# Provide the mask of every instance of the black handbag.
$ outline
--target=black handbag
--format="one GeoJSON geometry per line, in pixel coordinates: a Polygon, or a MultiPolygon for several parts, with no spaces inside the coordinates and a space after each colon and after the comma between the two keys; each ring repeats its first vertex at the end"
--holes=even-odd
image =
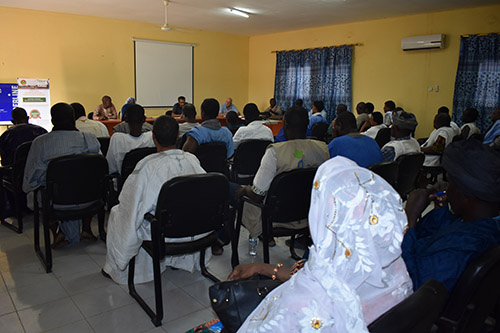
{"type": "Polygon", "coordinates": [[[218,316],[224,327],[224,332],[236,332],[250,314],[266,296],[271,291],[282,283],[281,281],[273,280],[263,276],[256,276],[248,279],[233,281],[228,281],[217,283],[209,288],[209,294],[212,307],[218,316]]]}

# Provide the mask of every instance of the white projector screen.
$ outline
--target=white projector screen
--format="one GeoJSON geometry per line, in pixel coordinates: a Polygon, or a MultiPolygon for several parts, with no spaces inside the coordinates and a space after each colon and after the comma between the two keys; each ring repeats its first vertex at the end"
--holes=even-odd
{"type": "Polygon", "coordinates": [[[135,57],[135,92],[137,103],[144,107],[155,108],[161,108],[173,106],[176,103],[179,96],[185,96],[187,102],[193,102],[193,49],[194,45],[182,44],[134,39],[135,57]]]}

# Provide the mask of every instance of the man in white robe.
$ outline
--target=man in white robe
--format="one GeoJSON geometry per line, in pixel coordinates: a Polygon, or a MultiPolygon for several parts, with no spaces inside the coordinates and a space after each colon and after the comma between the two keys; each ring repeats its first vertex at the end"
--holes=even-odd
{"type": "MultiPolygon", "coordinates": [[[[205,173],[198,160],[193,154],[176,149],[176,142],[178,134],[178,122],[170,116],[161,116],[155,122],[153,132],[153,138],[158,152],[147,157],[140,161],[131,175],[127,178],[119,198],[119,205],[113,207],[108,221],[107,246],[106,261],[103,270],[103,274],[110,277],[119,284],[127,284],[129,261],[136,255],[135,283],[143,283],[153,280],[153,267],[151,258],[141,247],[143,240],[151,240],[150,223],[144,220],[145,213],[155,213],[157,200],[163,184],[174,177],[193,174],[205,173]]],[[[171,266],[189,271],[199,270],[199,253],[194,254],[166,257],[161,263],[162,272],[167,266],[171,266]]],[[[194,237],[178,238],[172,241],[181,242],[201,238],[207,234],[203,234],[194,237]]],[[[206,258],[211,259],[208,252],[206,258]]]]}
{"type": "Polygon", "coordinates": [[[424,166],[431,167],[441,166],[441,155],[435,155],[438,154],[442,154],[444,150],[452,141],[454,137],[455,132],[450,126],[451,117],[444,113],[439,113],[435,116],[434,123],[434,129],[425,143],[421,147],[421,151],[425,153],[434,153],[434,155],[428,154],[425,155],[424,166]]]}

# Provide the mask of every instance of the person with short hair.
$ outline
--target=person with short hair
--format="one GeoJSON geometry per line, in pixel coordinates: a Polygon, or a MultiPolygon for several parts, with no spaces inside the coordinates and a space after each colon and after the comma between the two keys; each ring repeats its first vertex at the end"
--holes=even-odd
{"type": "Polygon", "coordinates": [[[444,113],[438,113],[434,119],[434,129],[429,136],[425,143],[421,145],[421,151],[425,153],[432,153],[425,155],[424,166],[432,167],[439,166],[441,158],[440,154],[444,153],[444,150],[452,141],[455,135],[455,133],[450,126],[451,119],[449,115],[444,113]]]}
{"type": "Polygon", "coordinates": [[[500,108],[496,108],[492,114],[491,118],[493,123],[489,130],[486,133],[483,143],[489,145],[490,145],[490,147],[496,148],[500,147],[500,108]]]}
{"type": "Polygon", "coordinates": [[[123,120],[124,116],[125,116],[126,110],[130,105],[135,104],[136,104],[136,101],[134,97],[129,97],[126,101],[126,103],[122,106],[119,118],[123,120]]]}
{"type": "Polygon", "coordinates": [[[356,110],[358,114],[358,118],[357,116],[356,121],[357,130],[361,129],[361,128],[365,122],[369,122],[370,118],[370,117],[367,112],[366,105],[364,102],[359,102],[356,107],[356,110]]]}
{"type": "Polygon", "coordinates": [[[145,112],[143,107],[138,104],[133,104],[127,109],[126,120],[131,132],[128,134],[119,132],[111,136],[110,142],[106,158],[108,160],[109,170],[110,173],[116,173],[120,174],[121,172],[123,160],[126,154],[133,149],[145,147],[154,147],[154,144],[151,131],[146,132],[142,132],[143,125],[145,121],[145,112]]]}
{"type": "Polygon", "coordinates": [[[181,115],[182,113],[183,108],[186,103],[186,98],[183,96],[179,96],[178,98],[178,102],[174,104],[172,111],[173,114],[177,115],[181,115]]]}
{"type": "Polygon", "coordinates": [[[226,113],[226,121],[227,125],[225,127],[229,129],[233,136],[235,134],[238,129],[244,126],[244,125],[240,123],[240,120],[237,112],[233,111],[230,111],[226,113]]]}
{"type": "MultiPolygon", "coordinates": [[[[371,113],[370,118],[369,125],[361,127],[369,127],[366,131],[362,131],[362,134],[370,137],[374,139],[375,139],[380,129],[385,128],[386,128],[385,124],[383,124],[383,117],[381,113],[379,112],[375,112],[371,113]]],[[[364,123],[367,124],[369,123],[364,123]]]]}
{"type": "MultiPolygon", "coordinates": [[[[100,153],[100,144],[95,135],[91,133],[83,132],[78,131],[75,125],[75,117],[73,108],[69,104],[63,103],[57,103],[51,107],[51,120],[54,127],[50,133],[44,134],[37,137],[33,140],[27,159],[23,180],[23,191],[26,193],[32,192],[41,186],[46,186],[46,172],[50,161],[58,157],[69,155],[78,154],[100,153]]],[[[72,243],[77,243],[81,239],[87,241],[95,241],[96,237],[93,234],[90,226],[91,218],[83,219],[81,236],[80,229],[81,220],[67,221],[60,224],[59,232],[57,229],[57,224],[52,224],[51,229],[54,235],[54,240],[53,247],[56,248],[72,243]]],[[[72,206],[63,206],[57,208],[80,208],[82,209],[93,203],[72,206]]]]}
{"type": "Polygon", "coordinates": [[[384,124],[388,127],[392,125],[392,114],[395,110],[396,109],[396,105],[394,101],[390,100],[389,100],[384,103],[384,107],[383,110],[385,114],[384,115],[384,124]]]}
{"type": "MultiPolygon", "coordinates": [[[[169,116],[161,116],[154,122],[152,134],[157,153],[150,155],[139,161],[132,174],[127,178],[121,191],[119,204],[113,207],[108,220],[106,245],[107,249],[106,260],[102,271],[105,276],[113,279],[116,283],[127,284],[128,278],[128,263],[135,255],[136,267],[134,279],[136,283],[144,283],[153,280],[153,268],[150,257],[141,246],[142,242],[151,239],[150,223],[144,220],[144,214],[149,213],[155,214],[156,205],[160,191],[164,183],[175,177],[188,175],[205,173],[197,158],[191,153],[176,149],[179,125],[175,119],[169,116]]],[[[166,256],[161,262],[161,270],[164,271],[169,266],[189,271],[200,270],[199,261],[199,252],[193,254],[178,256],[166,256]]],[[[171,240],[176,242],[189,241],[204,237],[207,233],[195,237],[177,238],[171,240]]],[[[211,258],[208,252],[206,261],[211,258]]]]}
{"type": "Polygon", "coordinates": [[[311,109],[308,114],[309,117],[316,113],[320,113],[321,116],[326,119],[327,117],[327,113],[325,109],[324,110],[324,105],[323,101],[317,100],[313,102],[313,105],[311,109]]]}
{"type": "MultiPolygon", "coordinates": [[[[461,132],[460,128],[454,121],[450,121],[450,126],[454,131],[455,136],[457,136],[461,134],[461,132]]],[[[442,106],[438,109],[437,114],[442,113],[446,114],[451,117],[450,113],[449,108],[445,106],[442,106]]]]}
{"type": "Polygon", "coordinates": [[[182,115],[181,117],[186,121],[179,125],[179,138],[181,138],[184,134],[188,132],[195,127],[200,126],[196,119],[196,115],[197,115],[196,109],[194,105],[190,103],[186,103],[182,108],[182,115]]]}
{"type": "Polygon", "coordinates": [[[358,133],[356,122],[356,119],[351,112],[344,112],[337,117],[334,126],[334,139],[330,142],[328,146],[330,158],[337,156],[344,156],[354,161],[360,166],[365,167],[382,162],[383,158],[379,147],[375,140],[370,137],[358,133]]]}
{"type": "Polygon", "coordinates": [[[413,153],[420,153],[420,145],[417,140],[410,136],[415,130],[418,124],[416,118],[413,114],[403,111],[392,116],[393,123],[391,127],[391,137],[394,138],[383,146],[381,151],[385,162],[398,160],[397,159],[401,156],[413,153]]]}
{"type": "Polygon", "coordinates": [[[232,98],[230,97],[228,97],[225,102],[224,104],[220,105],[220,108],[219,113],[221,114],[225,114],[230,111],[233,111],[239,114],[239,112],[235,105],[232,102],[232,98]]]}
{"type": "Polygon", "coordinates": [[[294,106],[298,106],[303,107],[303,100],[301,99],[297,99],[294,104],[294,106]]]}
{"type": "Polygon", "coordinates": [[[87,118],[84,106],[78,102],[70,103],[73,109],[75,114],[75,125],[78,130],[84,132],[92,133],[97,137],[109,137],[109,133],[107,127],[99,121],[95,121],[87,118]]]}
{"type": "Polygon", "coordinates": [[[271,98],[269,102],[270,104],[264,111],[263,113],[270,119],[282,119],[283,114],[282,113],[281,107],[278,105],[277,106],[276,100],[275,98],[271,98]]]}
{"type": "Polygon", "coordinates": [[[402,245],[402,255],[413,283],[415,291],[429,279],[434,279],[444,284],[450,292],[466,268],[470,260],[477,257],[490,248],[500,243],[500,218],[499,214],[500,194],[500,153],[476,140],[462,140],[450,144],[445,150],[443,156],[443,166],[447,173],[448,183],[446,195],[437,197],[435,193],[443,189],[436,188],[415,190],[411,193],[405,207],[409,228],[404,237],[402,245]],[[433,200],[437,207],[421,218],[422,213],[433,200]]]}
{"type": "Polygon", "coordinates": [[[309,114],[309,123],[307,131],[307,136],[311,136],[311,130],[314,125],[321,122],[328,123],[327,119],[326,118],[327,115],[325,110],[324,109],[324,103],[321,101],[315,101],[314,100],[312,109],[309,114]]]}
{"type": "Polygon", "coordinates": [[[98,105],[95,110],[93,114],[93,120],[100,120],[117,119],[117,113],[115,107],[112,102],[112,100],[110,96],[106,95],[102,97],[102,104],[98,105]]]}
{"type": "Polygon", "coordinates": [[[250,104],[245,105],[243,112],[245,119],[246,126],[240,127],[236,132],[233,137],[234,146],[235,150],[241,142],[245,140],[264,140],[274,142],[274,137],[271,129],[263,124],[259,117],[260,112],[259,111],[257,105],[253,103],[248,103],[250,104]]]}
{"type": "Polygon", "coordinates": [[[463,122],[463,126],[460,128],[461,132],[460,136],[464,139],[467,140],[472,136],[476,134],[480,134],[480,131],[476,124],[476,121],[479,115],[479,113],[477,109],[473,108],[468,108],[462,113],[461,120],[463,122]]]}
{"type": "Polygon", "coordinates": [[[182,149],[188,152],[194,153],[199,145],[211,142],[220,142],[226,144],[227,154],[227,158],[230,158],[234,152],[234,145],[232,135],[230,131],[226,127],[222,127],[219,120],[217,118],[219,111],[219,104],[217,100],[213,98],[206,98],[201,105],[201,113],[202,121],[201,125],[190,130],[187,134],[187,139],[182,149]]]}

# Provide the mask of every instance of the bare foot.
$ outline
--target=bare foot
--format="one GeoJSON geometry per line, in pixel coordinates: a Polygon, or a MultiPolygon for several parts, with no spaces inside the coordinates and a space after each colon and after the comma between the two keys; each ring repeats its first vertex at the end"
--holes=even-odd
{"type": "Polygon", "coordinates": [[[58,232],[56,235],[53,243],[52,246],[53,249],[58,249],[63,247],[69,244],[69,242],[65,240],[65,236],[62,232],[58,232]]]}

